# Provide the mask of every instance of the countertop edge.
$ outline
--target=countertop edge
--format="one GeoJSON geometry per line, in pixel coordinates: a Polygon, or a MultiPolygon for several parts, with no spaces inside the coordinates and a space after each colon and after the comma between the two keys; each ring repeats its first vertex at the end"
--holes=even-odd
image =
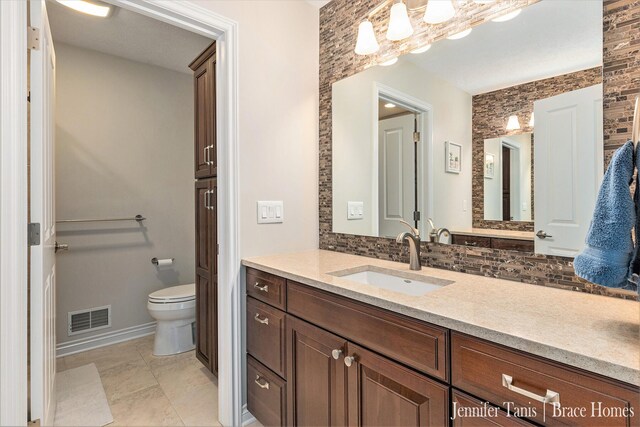
{"type": "Polygon", "coordinates": [[[640,370],[614,364],[608,361],[594,358],[566,350],[532,341],[525,338],[489,329],[426,311],[416,309],[391,301],[349,290],[282,270],[251,261],[243,258],[242,265],[260,270],[322,290],[413,318],[499,344],[532,354],[553,361],[587,371],[593,374],[611,378],[635,386],[640,386],[640,370]]]}

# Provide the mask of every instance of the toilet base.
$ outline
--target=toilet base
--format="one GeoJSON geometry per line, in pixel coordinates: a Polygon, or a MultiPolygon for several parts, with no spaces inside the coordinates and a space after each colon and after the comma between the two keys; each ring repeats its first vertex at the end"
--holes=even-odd
{"type": "Polygon", "coordinates": [[[173,355],[189,351],[195,349],[195,318],[185,319],[166,321],[168,320],[159,320],[157,323],[154,344],[153,354],[156,356],[164,356],[173,355]]]}

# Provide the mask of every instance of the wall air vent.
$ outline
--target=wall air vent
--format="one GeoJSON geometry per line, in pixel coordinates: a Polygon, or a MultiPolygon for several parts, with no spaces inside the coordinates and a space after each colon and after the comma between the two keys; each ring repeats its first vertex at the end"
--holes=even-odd
{"type": "Polygon", "coordinates": [[[71,312],[68,313],[68,334],[69,336],[101,329],[111,327],[111,305],[108,306],[98,307],[89,309],[71,312]]]}

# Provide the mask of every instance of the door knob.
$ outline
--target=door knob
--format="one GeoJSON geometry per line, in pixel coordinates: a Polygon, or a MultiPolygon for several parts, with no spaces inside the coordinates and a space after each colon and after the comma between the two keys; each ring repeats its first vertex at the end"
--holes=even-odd
{"type": "Polygon", "coordinates": [[[548,234],[544,231],[543,230],[539,230],[536,234],[537,237],[541,239],[550,238],[554,236],[548,234]]]}
{"type": "Polygon", "coordinates": [[[336,349],[332,350],[332,355],[333,359],[338,360],[341,355],[344,352],[340,349],[336,349]]]}
{"type": "Polygon", "coordinates": [[[69,248],[68,244],[64,244],[58,243],[56,240],[54,247],[54,252],[56,253],[59,251],[65,251],[69,249],[69,248]]]}

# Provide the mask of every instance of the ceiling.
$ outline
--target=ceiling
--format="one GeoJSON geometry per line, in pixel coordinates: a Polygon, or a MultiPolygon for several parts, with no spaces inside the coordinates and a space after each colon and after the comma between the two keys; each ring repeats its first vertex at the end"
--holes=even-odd
{"type": "Polygon", "coordinates": [[[402,60],[411,62],[432,73],[473,95],[602,65],[602,1],[544,0],[523,9],[520,15],[509,21],[501,23],[488,22],[474,28],[471,34],[462,39],[437,41],[425,54],[405,55],[402,60]]]}
{"type": "Polygon", "coordinates": [[[75,11],[50,0],[46,4],[54,43],[63,43],[100,52],[189,74],[188,64],[213,41],[202,36],[160,21],[117,7],[109,18],[96,18],[75,11]]]}
{"type": "Polygon", "coordinates": [[[402,115],[409,114],[413,114],[412,112],[400,106],[395,105],[394,107],[388,107],[384,106],[391,102],[381,99],[379,99],[378,109],[379,115],[378,119],[381,120],[392,117],[396,117],[402,115]]]}

